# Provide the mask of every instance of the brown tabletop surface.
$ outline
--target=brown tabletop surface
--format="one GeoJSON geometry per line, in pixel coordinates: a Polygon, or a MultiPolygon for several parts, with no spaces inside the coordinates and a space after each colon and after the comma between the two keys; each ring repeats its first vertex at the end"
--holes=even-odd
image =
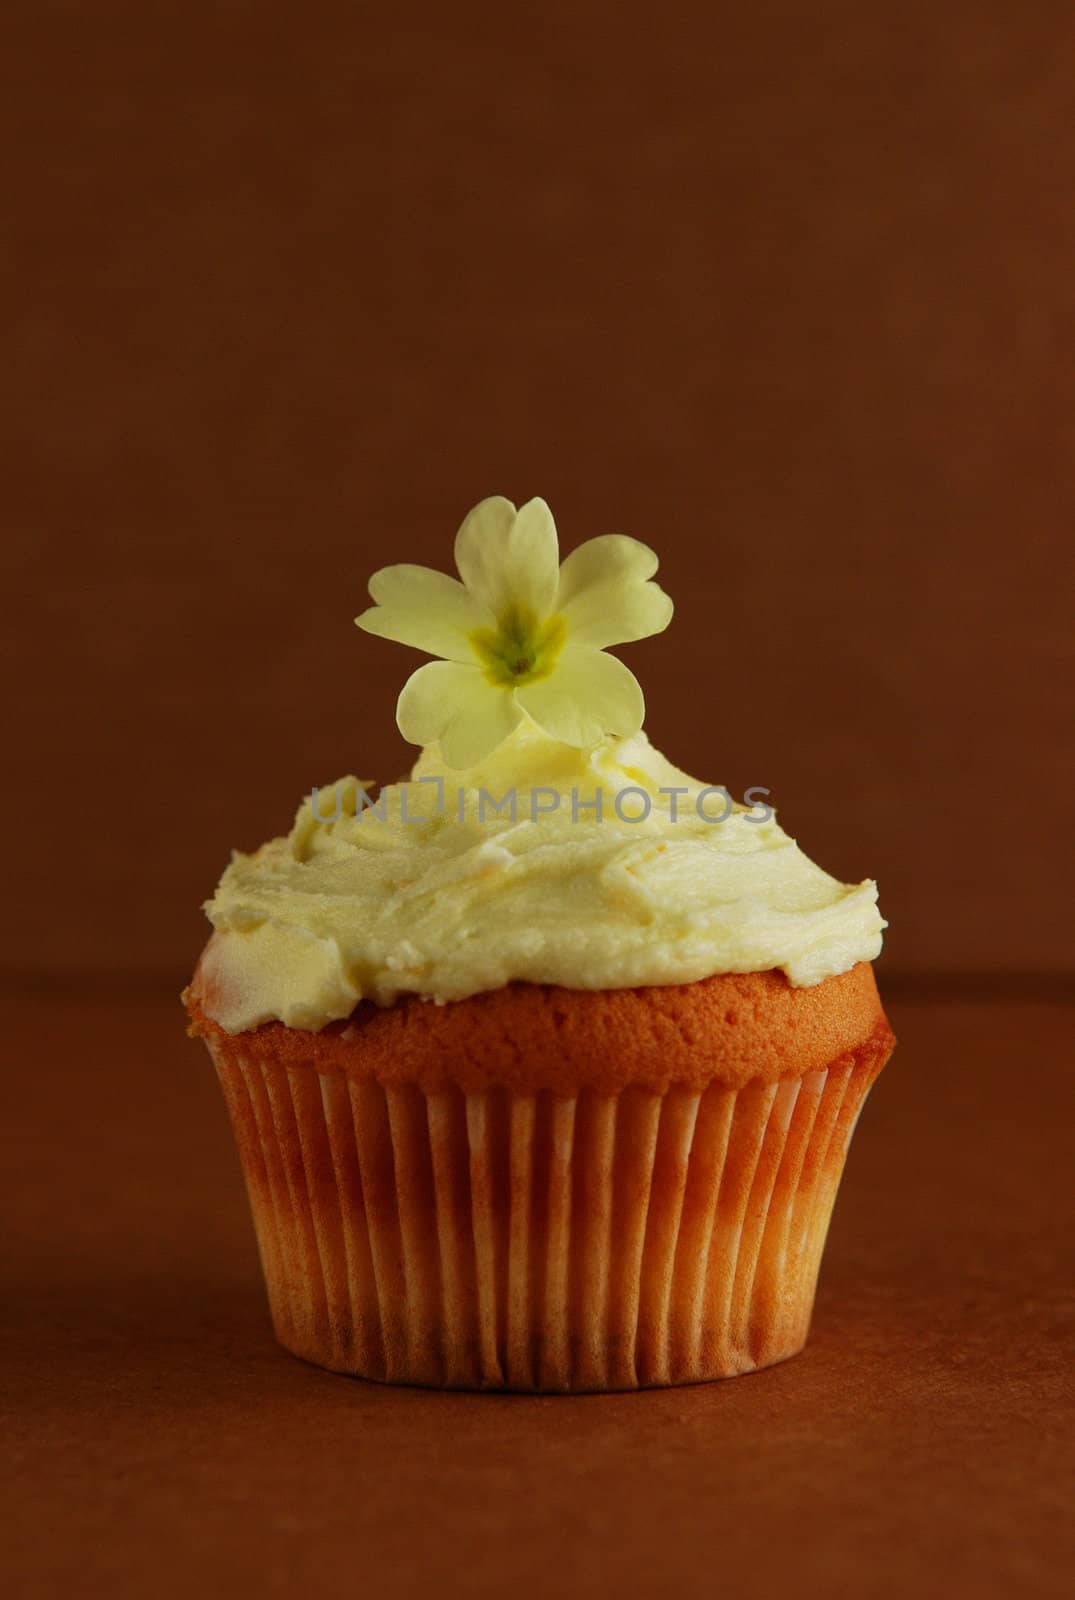
{"type": "Polygon", "coordinates": [[[201,1046],[185,1039],[177,1001],[154,993],[75,998],[43,993],[5,1003],[15,1089],[5,1115],[7,1272],[4,1302],[6,1593],[31,1596],[535,1594],[1066,1595],[1073,1591],[1072,1489],[1073,1010],[1056,999],[902,999],[888,1007],[901,1041],[861,1120],[833,1223],[810,1342],[800,1358],[753,1376],[685,1389],[592,1397],[483,1396],[388,1388],[326,1374],[283,1353],[271,1337],[241,1182],[219,1093],[201,1046]]]}

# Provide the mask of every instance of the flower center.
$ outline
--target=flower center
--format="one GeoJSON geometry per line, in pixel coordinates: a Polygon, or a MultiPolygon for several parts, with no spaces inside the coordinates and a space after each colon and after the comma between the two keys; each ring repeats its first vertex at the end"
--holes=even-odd
{"type": "Polygon", "coordinates": [[[566,626],[561,616],[555,615],[541,621],[526,608],[514,605],[505,609],[494,628],[474,630],[469,637],[489,683],[501,687],[520,687],[548,676],[553,670],[566,639],[566,626]]]}

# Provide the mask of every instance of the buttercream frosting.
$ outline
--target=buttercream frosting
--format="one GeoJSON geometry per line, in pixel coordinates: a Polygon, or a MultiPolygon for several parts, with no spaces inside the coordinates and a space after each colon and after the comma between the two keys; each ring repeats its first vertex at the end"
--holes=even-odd
{"type": "Polygon", "coordinates": [[[383,1005],[411,992],[443,1003],[499,988],[516,979],[590,990],[681,983],[723,973],[781,969],[795,986],[810,986],[879,955],[883,927],[873,881],[845,886],[808,859],[764,805],[739,805],[670,764],[642,733],[583,750],[553,741],[526,721],[481,764],[460,772],[446,765],[436,744],[423,749],[409,781],[377,790],[350,777],[316,791],[301,805],[291,831],[250,854],[235,853],[206,909],[215,930],[199,966],[198,991],[206,1013],[232,1034],[274,1019],[310,1031],[347,1016],[361,998],[383,1005]]]}

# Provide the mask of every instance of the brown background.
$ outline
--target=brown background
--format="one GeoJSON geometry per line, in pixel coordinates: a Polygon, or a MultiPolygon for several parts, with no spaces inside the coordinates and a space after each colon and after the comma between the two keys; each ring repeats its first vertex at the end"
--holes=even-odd
{"type": "Polygon", "coordinates": [[[674,1588],[711,1575],[709,1527],[763,1555],[765,1582],[925,1595],[951,1570],[977,1593],[1062,1593],[1053,1450],[1065,1381],[1071,1200],[1051,1083],[1025,1064],[1069,1058],[1073,791],[1071,547],[1075,492],[1075,15],[1067,3],[601,6],[301,7],[14,0],[2,109],[11,327],[4,346],[10,717],[4,955],[19,1043],[38,1075],[14,1143],[12,1345],[22,1377],[11,1462],[28,1505],[22,1567],[31,1593],[140,1593],[161,1547],[185,1549],[174,1582],[212,1592],[336,1581],[364,1554],[381,1593],[465,1588],[465,1554],[494,1538],[474,1581],[488,1593],[520,1580],[561,1533],[582,1587],[658,1585],[659,1527],[675,1529],[674,1588]],[[205,932],[199,911],[230,849],[284,829],[301,793],[344,772],[395,777],[410,758],[392,723],[395,693],[419,657],[354,630],[370,570],[399,558],[448,567],[453,531],[471,502],[492,491],[550,500],[565,544],[619,530],[654,544],[678,611],[670,633],[623,652],[645,683],[650,736],[680,765],[736,790],[764,783],[807,852],[845,879],[877,876],[891,928],[882,971],[905,1042],[868,1115],[830,1251],[817,1343],[798,1364],[739,1385],[595,1407],[422,1400],[324,1380],[273,1352],[222,1127],[173,1003],[205,932]],[[806,1558],[770,1540],[775,1523],[818,1514],[806,1558]],[[936,1092],[958,1157],[923,1131],[936,1092]],[[339,1473],[386,1484],[372,1502],[347,1498],[339,1473]],[[926,1195],[905,1204],[907,1149],[926,1195]],[[433,1506],[429,1540],[406,1509],[433,1506]]]}
{"type": "Polygon", "coordinates": [[[203,931],[198,912],[231,848],[285,829],[300,794],[347,771],[394,778],[410,758],[393,724],[394,695],[419,657],[354,630],[370,570],[397,558],[448,566],[456,524],[482,494],[546,495],[567,545],[622,530],[655,544],[678,612],[670,633],[625,652],[645,683],[650,736],[678,763],[717,783],[769,785],[789,829],[822,864],[848,879],[876,876],[891,925],[888,970],[914,976],[1070,973],[1075,732],[1063,698],[1073,681],[1071,529],[1075,520],[1075,20],[1067,4],[721,6],[632,16],[620,9],[431,8],[395,22],[379,8],[305,9],[300,24],[269,7],[106,4],[15,5],[24,45],[7,112],[16,319],[4,356],[11,389],[9,499],[16,576],[4,634],[16,653],[13,914],[2,919],[6,958],[20,970],[185,976],[203,931]]]}

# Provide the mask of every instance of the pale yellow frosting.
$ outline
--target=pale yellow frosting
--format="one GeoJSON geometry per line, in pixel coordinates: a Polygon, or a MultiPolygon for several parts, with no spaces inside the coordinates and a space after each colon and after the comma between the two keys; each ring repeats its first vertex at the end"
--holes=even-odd
{"type": "Polygon", "coordinates": [[[589,989],[684,983],[719,973],[782,969],[793,984],[806,987],[879,955],[883,930],[874,882],[845,886],[814,865],[762,808],[738,805],[725,821],[726,801],[668,763],[643,734],[584,752],[552,741],[526,723],[482,765],[460,773],[444,766],[436,746],[423,750],[410,782],[376,792],[350,777],[317,793],[319,820],[307,798],[288,837],[271,840],[252,855],[235,854],[206,910],[215,930],[202,962],[200,985],[207,1013],[232,1033],[275,1019],[311,1031],[348,1014],[362,997],[384,1005],[409,992],[446,1002],[522,980],[589,989]],[[591,806],[600,790],[601,820],[591,806]]]}

